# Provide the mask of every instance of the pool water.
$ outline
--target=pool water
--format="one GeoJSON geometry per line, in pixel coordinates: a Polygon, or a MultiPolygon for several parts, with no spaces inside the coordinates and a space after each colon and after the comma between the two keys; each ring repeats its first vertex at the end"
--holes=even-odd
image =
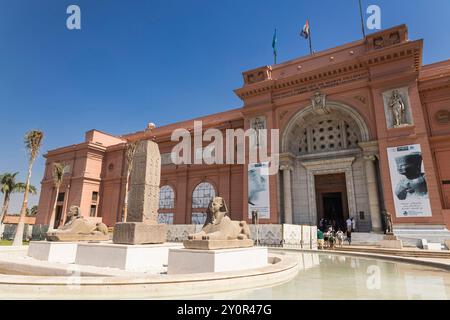
{"type": "Polygon", "coordinates": [[[307,299],[321,300],[328,299],[338,300],[343,299],[352,299],[389,300],[408,299],[419,300],[423,299],[444,300],[450,298],[450,272],[431,267],[372,259],[330,254],[300,253],[284,253],[297,258],[299,263],[299,273],[294,279],[287,283],[273,287],[248,290],[241,292],[222,293],[199,297],[194,299],[259,299],[263,300],[280,299],[296,299],[300,300],[307,299]]]}

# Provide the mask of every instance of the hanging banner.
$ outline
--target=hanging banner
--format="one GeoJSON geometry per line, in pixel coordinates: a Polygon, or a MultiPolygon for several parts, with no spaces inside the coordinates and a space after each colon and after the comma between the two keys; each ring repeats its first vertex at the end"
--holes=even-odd
{"type": "Polygon", "coordinates": [[[405,146],[388,148],[388,157],[393,194],[396,213],[396,217],[429,217],[432,215],[426,178],[423,163],[421,148],[419,144],[405,146]]]}
{"type": "Polygon", "coordinates": [[[252,216],[252,211],[257,210],[259,219],[270,219],[269,179],[269,162],[263,162],[265,163],[249,164],[248,167],[248,215],[251,220],[252,216]]]}

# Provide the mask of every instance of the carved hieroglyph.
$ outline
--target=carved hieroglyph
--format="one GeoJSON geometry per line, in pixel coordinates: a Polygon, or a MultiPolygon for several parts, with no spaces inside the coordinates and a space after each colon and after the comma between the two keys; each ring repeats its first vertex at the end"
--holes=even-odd
{"type": "Polygon", "coordinates": [[[160,180],[161,158],[158,146],[155,142],[148,140],[139,142],[133,161],[133,169],[131,173],[130,180],[129,202],[127,222],[145,222],[151,224],[157,224],[158,211],[159,205],[159,190],[160,180]]]}

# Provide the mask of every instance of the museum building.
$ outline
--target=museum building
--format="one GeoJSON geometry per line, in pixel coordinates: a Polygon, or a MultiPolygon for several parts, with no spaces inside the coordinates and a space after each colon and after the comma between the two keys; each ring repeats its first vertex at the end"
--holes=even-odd
{"type": "MultiPolygon", "coordinates": [[[[422,66],[423,40],[409,40],[405,24],[396,27],[371,34],[360,40],[308,56],[243,72],[243,86],[235,91],[244,104],[240,108],[195,119],[202,122],[203,130],[215,128],[224,132],[228,129],[279,129],[280,161],[278,174],[265,177],[266,192],[262,194],[266,211],[260,217],[260,223],[317,225],[322,218],[341,222],[352,216],[356,221],[356,230],[361,232],[380,231],[384,229],[383,210],[390,212],[396,227],[450,228],[450,60],[422,66]]],[[[125,195],[126,167],[125,154],[127,141],[151,139],[158,143],[161,155],[161,176],[159,220],[171,224],[203,223],[208,202],[214,195],[225,198],[232,218],[252,221],[249,205],[250,164],[173,164],[170,154],[177,141],[171,141],[172,132],[180,127],[194,133],[194,119],[119,136],[114,136],[95,130],[86,133],[84,142],[49,151],[46,155],[46,168],[42,183],[36,224],[48,224],[55,199],[57,199],[55,228],[63,223],[70,205],[80,206],[83,216],[100,219],[110,227],[121,220],[125,195]],[[52,177],[53,163],[62,161],[69,164],[60,192],[56,195],[52,177]]],[[[202,154],[202,150],[192,150],[193,155],[202,154]]]]}

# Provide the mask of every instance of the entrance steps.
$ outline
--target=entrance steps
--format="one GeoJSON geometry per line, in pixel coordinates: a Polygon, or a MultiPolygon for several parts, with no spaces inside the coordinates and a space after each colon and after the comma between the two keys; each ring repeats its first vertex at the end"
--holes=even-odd
{"type": "MultiPolygon", "coordinates": [[[[398,238],[398,239],[403,241],[403,245],[406,247],[413,247],[422,248],[422,239],[426,239],[429,243],[439,243],[444,244],[444,241],[450,239],[450,232],[447,230],[427,230],[423,231],[415,230],[401,230],[395,229],[394,233],[398,238]]],[[[383,240],[384,234],[380,233],[375,233],[354,232],[352,235],[352,245],[363,245],[374,246],[378,245],[381,240],[383,240]]]]}
{"type": "Polygon", "coordinates": [[[382,239],[383,241],[384,234],[376,233],[357,232],[353,232],[352,235],[352,245],[377,245],[382,239]]]}
{"type": "Polygon", "coordinates": [[[424,239],[431,243],[436,243],[445,244],[445,240],[450,240],[450,232],[445,226],[441,225],[429,226],[431,225],[422,226],[418,225],[414,226],[408,226],[396,225],[394,229],[394,234],[404,241],[413,244],[418,247],[422,247],[422,240],[424,239]]]}
{"type": "Polygon", "coordinates": [[[447,250],[439,251],[424,250],[415,248],[392,249],[376,247],[372,246],[372,247],[357,245],[353,245],[349,246],[345,245],[342,247],[336,247],[333,251],[346,251],[366,253],[382,254],[387,255],[392,255],[404,257],[408,257],[440,259],[446,259],[450,260],[450,251],[447,250]]]}

